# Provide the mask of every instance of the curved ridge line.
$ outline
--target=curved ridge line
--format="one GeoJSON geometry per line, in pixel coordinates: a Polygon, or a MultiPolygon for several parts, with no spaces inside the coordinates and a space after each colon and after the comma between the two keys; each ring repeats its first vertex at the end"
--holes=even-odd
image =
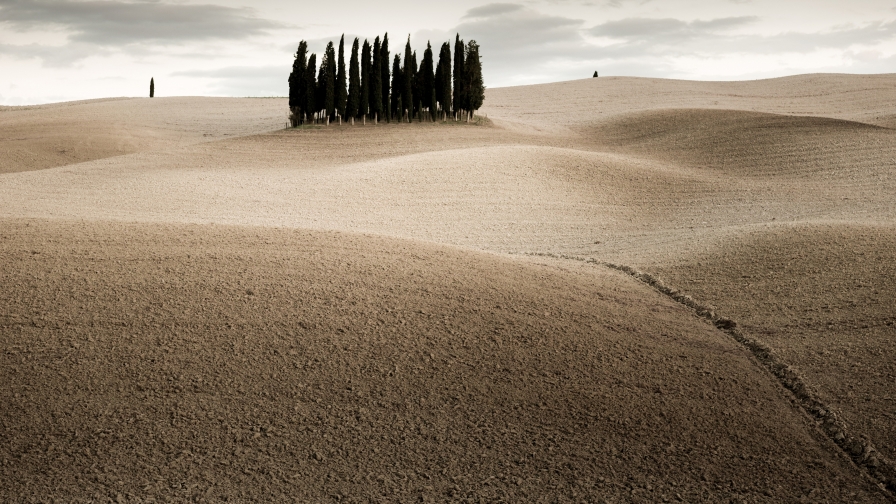
{"type": "Polygon", "coordinates": [[[600,261],[595,259],[548,253],[522,253],[522,255],[572,260],[598,265],[622,272],[646,284],[675,301],[692,309],[697,315],[710,321],[717,328],[730,336],[748,350],[778,381],[782,386],[793,394],[804,411],[813,418],[824,433],[858,466],[878,485],[892,501],[896,501],[896,463],[883,455],[866,436],[851,434],[840,416],[821,401],[797,372],[779,358],[770,347],[755,339],[748,337],[739,330],[735,321],[717,314],[714,309],[698,302],[688,295],[667,285],[658,278],[648,273],[639,271],[629,266],[600,261]]]}

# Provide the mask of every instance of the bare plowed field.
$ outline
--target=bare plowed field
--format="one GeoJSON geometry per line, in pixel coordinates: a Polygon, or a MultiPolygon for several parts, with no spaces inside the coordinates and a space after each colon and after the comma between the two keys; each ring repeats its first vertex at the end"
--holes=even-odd
{"type": "Polygon", "coordinates": [[[489,90],[477,123],[339,125],[284,130],[286,100],[184,98],[107,100],[0,110],[0,217],[0,500],[9,501],[581,502],[892,502],[896,448],[896,281],[896,76],[809,75],[763,81],[720,83],[613,78],[489,90]],[[837,424],[836,434],[755,350],[766,347],[837,424]],[[642,271],[676,291],[659,290],[617,269],[642,271]]]}

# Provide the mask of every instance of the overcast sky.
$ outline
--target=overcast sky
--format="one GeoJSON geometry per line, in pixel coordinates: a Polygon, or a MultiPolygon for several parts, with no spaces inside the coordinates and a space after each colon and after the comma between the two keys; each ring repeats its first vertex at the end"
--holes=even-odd
{"type": "Polygon", "coordinates": [[[500,3],[466,0],[432,2],[397,0],[361,1],[245,0],[0,0],[0,104],[17,105],[113,96],[147,95],[150,76],[156,78],[156,95],[286,96],[287,78],[299,40],[309,40],[312,52],[321,53],[327,41],[345,34],[347,51],[354,36],[371,39],[388,31],[392,53],[403,47],[408,36],[421,57],[428,40],[437,48],[456,34],[480,42],[486,86],[497,87],[588,78],[598,69],[601,76],[621,75],[706,80],[752,79],[813,72],[896,73],[896,0],[527,0],[500,3]]]}

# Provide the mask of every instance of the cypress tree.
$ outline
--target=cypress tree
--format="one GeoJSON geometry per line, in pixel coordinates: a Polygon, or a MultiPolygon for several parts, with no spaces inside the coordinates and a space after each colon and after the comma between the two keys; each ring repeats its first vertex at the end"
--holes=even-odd
{"type": "Polygon", "coordinates": [[[430,102],[432,105],[430,108],[430,119],[433,123],[437,121],[437,116],[436,118],[437,113],[436,108],[438,102],[436,97],[435,88],[433,87],[430,94],[430,102]]]}
{"type": "Polygon", "coordinates": [[[358,114],[360,102],[360,80],[359,57],[358,53],[359,49],[359,39],[355,38],[353,44],[350,61],[349,82],[347,104],[345,115],[353,120],[358,114]]]}
{"type": "MultiPolygon", "coordinates": [[[[308,61],[308,65],[306,69],[305,85],[304,88],[305,100],[303,114],[307,114],[311,117],[316,111],[316,88],[315,75],[317,71],[316,66],[316,54],[312,53],[308,61]]],[[[313,121],[313,117],[308,118],[313,121]]]]}
{"type": "Polygon", "coordinates": [[[411,86],[412,90],[411,95],[413,100],[409,105],[413,106],[410,109],[415,117],[420,108],[420,95],[419,82],[417,78],[418,72],[419,71],[416,52],[414,51],[410,60],[411,66],[410,74],[411,78],[411,86]]]}
{"type": "Polygon", "coordinates": [[[450,43],[444,42],[441,47],[436,80],[436,87],[437,99],[441,106],[442,110],[446,115],[450,113],[452,97],[451,64],[451,54],[450,43]]]}
{"type": "Polygon", "coordinates": [[[401,121],[402,116],[401,101],[400,102],[403,91],[402,85],[404,80],[403,71],[401,67],[400,58],[399,54],[395,54],[392,67],[392,80],[391,85],[392,89],[391,96],[391,111],[396,120],[401,121]]]}
{"type": "Polygon", "coordinates": [[[381,77],[382,96],[381,101],[384,112],[384,116],[387,121],[391,120],[390,105],[390,77],[389,66],[390,56],[388,46],[388,33],[386,33],[383,38],[382,44],[380,49],[381,77]]]}
{"type": "Polygon", "coordinates": [[[305,90],[306,86],[307,52],[307,45],[306,41],[302,40],[299,45],[296,53],[291,74],[288,79],[289,85],[289,108],[293,113],[296,121],[300,121],[302,112],[306,104],[305,90]]]}
{"type": "Polygon", "coordinates": [[[326,109],[325,99],[326,101],[327,73],[327,52],[325,52],[318,70],[316,92],[316,113],[326,109]]]}
{"type": "Polygon", "coordinates": [[[382,102],[382,82],[381,59],[381,49],[379,35],[375,39],[372,52],[372,64],[370,72],[371,80],[371,84],[369,89],[371,114],[376,118],[381,117],[383,109],[382,102]]]}
{"type": "Polygon", "coordinates": [[[326,48],[326,79],[324,89],[324,107],[327,117],[332,120],[335,116],[336,106],[336,93],[337,63],[333,42],[329,42],[326,48]]]}
{"type": "Polygon", "coordinates": [[[370,76],[370,45],[366,39],[365,39],[362,50],[361,69],[361,83],[360,90],[359,115],[364,118],[366,123],[366,116],[369,112],[369,98],[370,76]]]}
{"type": "Polygon", "coordinates": [[[436,104],[432,97],[434,96],[434,78],[433,73],[434,67],[433,58],[433,54],[430,42],[428,41],[420,67],[418,74],[420,97],[424,109],[429,109],[430,113],[433,114],[436,104]]]}
{"type": "Polygon", "coordinates": [[[453,81],[454,86],[453,93],[453,109],[456,115],[463,107],[464,95],[463,91],[464,69],[464,58],[465,48],[463,42],[457,33],[455,44],[454,64],[453,73],[453,81]]]}
{"type": "Polygon", "coordinates": [[[469,119],[472,119],[473,113],[481,107],[483,103],[485,86],[484,86],[481,68],[481,62],[479,54],[479,46],[475,40],[470,40],[467,45],[466,59],[465,64],[465,108],[470,115],[469,119]]]}
{"type": "Polygon", "coordinates": [[[151,98],[155,97],[154,96],[154,79],[155,78],[151,77],[149,96],[151,98]]]}
{"type": "Polygon", "coordinates": [[[409,34],[405,50],[404,63],[404,76],[402,99],[403,107],[408,110],[408,120],[409,122],[413,111],[413,87],[414,77],[413,68],[411,60],[412,56],[410,42],[410,36],[409,34]]]}
{"type": "Polygon", "coordinates": [[[336,109],[341,119],[346,116],[347,97],[345,65],[344,56],[344,33],[340,39],[339,48],[338,61],[335,93],[336,109]]]}

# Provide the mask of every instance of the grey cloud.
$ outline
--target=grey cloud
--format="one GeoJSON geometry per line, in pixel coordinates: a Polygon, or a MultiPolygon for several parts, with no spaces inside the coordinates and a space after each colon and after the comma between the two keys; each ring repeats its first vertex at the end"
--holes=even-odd
{"type": "MultiPolygon", "coordinates": [[[[584,24],[583,20],[545,14],[516,4],[494,3],[472,9],[462,18],[462,22],[447,33],[452,43],[456,32],[465,40],[475,39],[482,48],[483,75],[487,85],[505,85],[513,83],[518,79],[522,69],[530,75],[549,76],[555,71],[547,67],[552,63],[564,59],[586,59],[596,53],[596,48],[587,43],[580,32],[584,24]]],[[[439,35],[435,32],[418,32],[417,36],[422,35],[439,35]]]]}
{"type": "Polygon", "coordinates": [[[72,32],[69,40],[100,45],[118,45],[148,42],[168,44],[176,44],[189,41],[216,39],[244,39],[284,26],[278,22],[257,18],[252,10],[205,4],[196,5],[155,2],[127,2],[116,0],[97,0],[81,1],[59,0],[0,0],[0,22],[20,31],[45,28],[49,26],[61,26],[72,32]]]}
{"type": "MultiPolygon", "coordinates": [[[[741,45],[750,52],[761,52],[765,53],[780,52],[807,52],[824,48],[846,48],[855,44],[871,45],[896,38],[896,21],[889,22],[875,22],[863,27],[846,27],[825,32],[807,33],[789,32],[767,37],[752,37],[748,40],[743,40],[737,45],[741,45]]],[[[736,41],[726,41],[721,47],[725,47],[738,42],[736,41]]]]}
{"type": "Polygon", "coordinates": [[[518,11],[523,9],[523,6],[518,4],[506,3],[493,3],[471,9],[462,17],[467,18],[478,18],[489,17],[518,11]]]}
{"type": "Polygon", "coordinates": [[[887,23],[877,22],[861,27],[844,27],[824,32],[807,33],[789,32],[768,36],[747,34],[733,35],[727,31],[759,21],[754,17],[734,17],[688,22],[675,19],[631,18],[605,23],[589,29],[588,33],[595,36],[604,36],[621,41],[601,48],[601,53],[613,57],[631,57],[648,55],[723,54],[766,54],[791,52],[804,53],[824,48],[846,48],[854,44],[873,44],[896,37],[896,21],[887,23]]]}
{"type": "Polygon", "coordinates": [[[42,60],[44,66],[55,68],[70,67],[79,61],[90,56],[106,56],[112,53],[110,50],[90,44],[79,42],[74,42],[59,46],[51,46],[35,44],[20,45],[0,44],[0,54],[12,56],[21,59],[30,59],[34,58],[42,60]]]}
{"type": "Polygon", "coordinates": [[[292,67],[284,65],[259,67],[237,66],[208,70],[181,71],[172,73],[169,78],[197,78],[209,80],[210,84],[209,90],[211,94],[229,96],[288,96],[288,85],[287,80],[292,67]]]}
{"type": "Polygon", "coordinates": [[[542,14],[528,9],[516,9],[512,11],[498,12],[488,16],[480,15],[473,19],[459,24],[454,30],[467,39],[476,39],[482,45],[490,50],[505,53],[531,53],[534,48],[537,52],[550,51],[552,46],[574,44],[580,44],[585,42],[578,30],[584,25],[584,20],[542,14]]]}
{"type": "Polygon", "coordinates": [[[587,31],[592,35],[621,39],[627,42],[672,44],[716,34],[735,28],[756,22],[759,18],[752,16],[720,18],[706,21],[699,20],[688,22],[671,18],[629,18],[616,21],[612,21],[596,26],[587,31]]]}
{"type": "Polygon", "coordinates": [[[607,0],[605,3],[608,7],[619,8],[628,3],[636,3],[640,5],[643,5],[653,0],[607,0]]]}

